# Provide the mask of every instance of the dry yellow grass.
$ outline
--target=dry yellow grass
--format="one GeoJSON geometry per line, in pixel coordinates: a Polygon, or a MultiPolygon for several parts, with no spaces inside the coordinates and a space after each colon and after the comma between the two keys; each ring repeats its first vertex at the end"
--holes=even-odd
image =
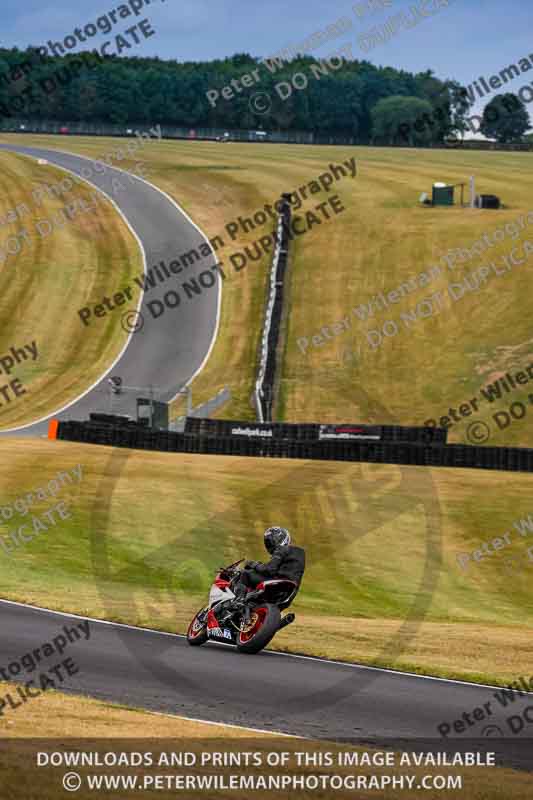
{"type": "MultiPolygon", "coordinates": [[[[452,248],[470,248],[476,241],[533,210],[531,202],[531,154],[497,154],[355,148],[359,169],[356,182],[339,185],[339,193],[348,209],[342,220],[297,241],[294,248],[289,329],[283,372],[282,418],[294,421],[338,421],[342,419],[420,424],[428,419],[448,415],[448,410],[477,395],[492,376],[529,365],[533,353],[526,303],[533,287],[532,258],[509,274],[491,278],[479,292],[468,292],[454,304],[447,293],[448,284],[461,282],[475,270],[494,260],[501,272],[499,258],[531,238],[531,224],[520,231],[520,239],[510,237],[450,272],[440,257],[452,248]],[[477,175],[478,189],[500,195],[507,207],[499,212],[417,207],[418,194],[438,178],[454,184],[472,174],[477,175]],[[433,265],[441,265],[441,276],[362,322],[352,310],[397,287],[433,265]],[[433,316],[426,318],[428,306],[423,307],[417,320],[406,325],[399,317],[439,290],[443,299],[432,301],[433,316]],[[382,345],[373,349],[377,336],[368,332],[381,329],[388,319],[397,324],[397,336],[384,336],[382,345]],[[333,336],[331,326],[347,318],[347,331],[333,336]],[[330,339],[323,336],[315,347],[311,340],[328,326],[330,339]],[[309,344],[304,354],[297,342],[306,338],[309,344]]],[[[491,406],[482,404],[479,416],[492,427],[491,444],[531,444],[533,414],[500,433],[489,417],[493,412],[527,396],[527,386],[491,406]]],[[[476,415],[452,426],[451,441],[465,441],[466,428],[476,415]]]]}
{"type": "MultiPolygon", "coordinates": [[[[250,735],[245,730],[221,725],[199,723],[168,714],[153,713],[103,702],[88,697],[74,696],[49,689],[16,710],[8,710],[0,718],[0,734],[3,739],[60,738],[118,738],[122,739],[133,738],[152,739],[163,738],[188,739],[211,739],[221,736],[228,738],[243,738],[250,735]]],[[[3,695],[11,692],[14,698],[18,698],[16,690],[17,684],[2,682],[1,686],[3,695]]]]}

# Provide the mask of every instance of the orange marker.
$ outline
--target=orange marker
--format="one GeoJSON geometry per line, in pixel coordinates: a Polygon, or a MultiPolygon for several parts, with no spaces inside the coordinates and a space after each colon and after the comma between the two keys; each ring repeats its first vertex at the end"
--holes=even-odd
{"type": "Polygon", "coordinates": [[[54,419],[49,422],[48,433],[48,438],[54,440],[58,438],[58,434],[59,420],[54,419]]]}

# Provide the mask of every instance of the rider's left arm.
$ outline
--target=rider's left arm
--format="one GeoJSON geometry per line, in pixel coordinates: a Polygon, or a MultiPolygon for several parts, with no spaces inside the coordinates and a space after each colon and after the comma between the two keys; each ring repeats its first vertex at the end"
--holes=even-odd
{"type": "Polygon", "coordinates": [[[283,559],[283,553],[275,553],[272,559],[267,564],[259,562],[254,569],[261,574],[268,576],[275,576],[278,572],[280,566],[283,559]]]}

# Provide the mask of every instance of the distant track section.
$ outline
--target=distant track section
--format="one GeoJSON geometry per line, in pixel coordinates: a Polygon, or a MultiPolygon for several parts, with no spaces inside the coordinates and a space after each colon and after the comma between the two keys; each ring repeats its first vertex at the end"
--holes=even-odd
{"type": "MultiPolygon", "coordinates": [[[[154,285],[143,294],[138,308],[124,305],[124,316],[122,325],[128,330],[128,315],[137,315],[136,319],[143,321],[142,329],[130,335],[120,355],[96,383],[68,405],[58,408],[54,413],[25,425],[2,431],[0,435],[23,436],[46,435],[49,419],[88,419],[91,412],[109,410],[109,395],[107,376],[111,373],[122,377],[124,385],[140,387],[157,386],[159,400],[170,401],[204,367],[217,335],[221,297],[221,279],[217,272],[217,280],[211,288],[194,297],[194,301],[172,308],[164,301],[169,290],[179,290],[178,278],[154,285]],[[154,317],[149,307],[163,307],[165,312],[154,317]]],[[[205,235],[171,197],[142,178],[127,173],[127,191],[116,191],[115,187],[125,181],[125,174],[122,170],[102,164],[103,170],[90,169],[91,180],[82,177],[94,162],[84,157],[56,150],[1,144],[0,149],[46,161],[93,185],[113,203],[136,237],[143,254],[146,272],[153,264],[170,263],[181,254],[209,243],[205,235]]],[[[185,278],[192,282],[204,271],[214,269],[217,260],[214,253],[189,266],[185,278]]],[[[135,396],[125,394],[115,403],[114,412],[136,417],[135,396]]],[[[65,306],[65,314],[78,316],[78,309],[65,306]]],[[[98,318],[90,324],[100,324],[98,318]]]]}

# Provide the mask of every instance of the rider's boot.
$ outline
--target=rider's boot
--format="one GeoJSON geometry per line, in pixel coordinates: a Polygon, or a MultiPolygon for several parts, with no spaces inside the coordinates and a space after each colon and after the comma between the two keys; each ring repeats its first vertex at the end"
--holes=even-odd
{"type": "Polygon", "coordinates": [[[232,586],[232,590],[235,596],[233,603],[238,602],[236,603],[242,606],[247,593],[247,588],[244,584],[238,581],[232,586]]]}

